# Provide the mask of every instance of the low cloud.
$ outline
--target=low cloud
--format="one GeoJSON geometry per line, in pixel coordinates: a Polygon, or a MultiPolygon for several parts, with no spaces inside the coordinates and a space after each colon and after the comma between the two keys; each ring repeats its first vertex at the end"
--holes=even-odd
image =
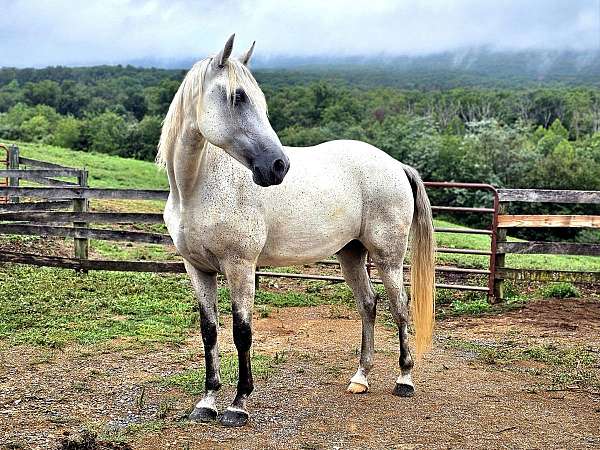
{"type": "Polygon", "coordinates": [[[492,2],[477,0],[413,0],[409,1],[375,0],[353,2],[338,0],[319,1],[237,0],[90,0],[86,1],[50,0],[42,2],[31,0],[0,0],[0,66],[80,65],[106,63],[124,63],[146,59],[165,61],[200,58],[218,51],[230,33],[237,32],[236,48],[239,53],[254,40],[258,41],[256,53],[263,58],[294,56],[414,55],[483,47],[495,50],[600,50],[600,0],[499,0],[492,2]]]}

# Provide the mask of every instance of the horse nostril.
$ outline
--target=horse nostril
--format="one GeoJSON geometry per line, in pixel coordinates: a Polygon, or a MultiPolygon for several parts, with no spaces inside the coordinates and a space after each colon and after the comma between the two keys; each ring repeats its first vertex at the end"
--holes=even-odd
{"type": "Polygon", "coordinates": [[[286,167],[285,163],[282,159],[278,159],[274,161],[273,166],[273,170],[274,172],[279,174],[284,172],[286,167]]]}

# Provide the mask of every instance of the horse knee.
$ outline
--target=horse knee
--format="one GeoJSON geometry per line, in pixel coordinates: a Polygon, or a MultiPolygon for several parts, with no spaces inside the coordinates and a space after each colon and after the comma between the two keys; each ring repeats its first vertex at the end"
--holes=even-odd
{"type": "Polygon", "coordinates": [[[238,315],[234,315],[233,326],[233,333],[234,343],[238,352],[245,352],[249,351],[252,344],[252,336],[251,323],[248,319],[241,317],[238,315]]]}
{"type": "Polygon", "coordinates": [[[216,322],[205,317],[202,317],[201,320],[201,325],[200,325],[203,343],[204,343],[205,349],[211,349],[217,344],[218,332],[218,327],[216,322]]]}
{"type": "Polygon", "coordinates": [[[377,299],[375,295],[369,295],[364,297],[358,301],[358,309],[361,316],[371,322],[375,320],[376,315],[377,299]]]}

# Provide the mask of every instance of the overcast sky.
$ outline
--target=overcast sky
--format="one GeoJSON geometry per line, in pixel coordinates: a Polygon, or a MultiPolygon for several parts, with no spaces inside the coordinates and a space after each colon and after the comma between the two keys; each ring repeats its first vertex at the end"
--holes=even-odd
{"type": "Polygon", "coordinates": [[[600,50],[600,0],[299,0],[295,1],[269,0],[0,0],[0,66],[82,65],[104,63],[123,63],[149,58],[168,61],[203,57],[218,51],[230,33],[236,32],[236,52],[240,53],[253,39],[257,41],[256,54],[269,58],[284,55],[292,56],[333,55],[341,56],[387,54],[392,55],[409,55],[468,49],[484,46],[497,50],[548,49],[600,50]]]}

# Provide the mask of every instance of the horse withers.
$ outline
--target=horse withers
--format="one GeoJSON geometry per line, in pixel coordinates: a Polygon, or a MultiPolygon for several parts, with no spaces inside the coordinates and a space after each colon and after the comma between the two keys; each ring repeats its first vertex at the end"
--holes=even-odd
{"type": "Polygon", "coordinates": [[[264,95],[247,67],[254,45],[239,59],[231,57],[234,35],[219,53],[194,65],[184,79],[171,104],[163,125],[157,161],[167,172],[171,189],[163,216],[177,250],[183,257],[198,300],[206,367],[205,393],[190,415],[192,420],[209,421],[217,418],[216,396],[221,386],[219,366],[217,293],[217,273],[224,274],[229,285],[232,305],[234,343],[238,353],[239,379],[235,398],[219,419],[224,426],[242,426],[248,422],[247,400],[253,388],[250,352],[252,341],[252,314],[255,291],[254,276],[258,266],[285,266],[311,263],[333,254],[337,256],[345,279],[353,292],[362,321],[362,341],[359,367],[350,380],[347,391],[360,394],[369,390],[368,375],[373,366],[375,317],[377,299],[364,266],[369,252],[385,287],[391,312],[399,331],[399,375],[392,393],[408,398],[415,393],[411,373],[413,365],[408,339],[409,304],[404,288],[403,265],[409,238],[412,233],[411,309],[415,330],[416,351],[419,355],[430,346],[434,321],[434,243],[430,204],[422,182],[416,171],[367,143],[345,140],[332,141],[308,148],[283,147],[269,122],[264,95]]]}

